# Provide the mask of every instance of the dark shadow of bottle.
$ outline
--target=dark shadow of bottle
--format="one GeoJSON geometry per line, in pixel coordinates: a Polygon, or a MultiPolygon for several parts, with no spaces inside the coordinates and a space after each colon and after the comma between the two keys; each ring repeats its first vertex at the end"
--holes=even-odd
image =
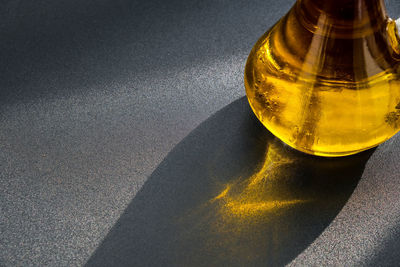
{"type": "Polygon", "coordinates": [[[371,154],[371,150],[354,156],[342,158],[323,158],[310,156],[293,150],[281,142],[266,130],[253,115],[245,98],[241,98],[220,111],[203,123],[174,148],[148,179],[88,262],[87,266],[273,266],[286,264],[292,260],[319,236],[340,211],[354,190],[362,174],[366,163],[371,154]]]}

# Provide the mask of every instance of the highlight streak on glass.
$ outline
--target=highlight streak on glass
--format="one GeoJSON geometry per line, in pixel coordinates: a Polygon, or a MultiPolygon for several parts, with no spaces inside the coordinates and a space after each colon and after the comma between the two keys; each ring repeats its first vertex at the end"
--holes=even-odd
{"type": "Polygon", "coordinates": [[[325,0],[297,0],[296,4],[283,18],[261,37],[252,50],[248,58],[245,71],[245,81],[246,93],[251,107],[258,118],[268,130],[285,143],[298,150],[314,155],[335,157],[353,154],[374,147],[390,138],[400,130],[400,46],[396,22],[388,18],[383,0],[325,0]]]}

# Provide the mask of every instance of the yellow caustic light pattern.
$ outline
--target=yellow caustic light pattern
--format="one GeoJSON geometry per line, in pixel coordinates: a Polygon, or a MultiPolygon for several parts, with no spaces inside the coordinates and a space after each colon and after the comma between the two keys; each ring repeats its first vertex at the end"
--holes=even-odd
{"type": "Polygon", "coordinates": [[[259,39],[249,55],[245,70],[245,84],[247,96],[251,107],[258,118],[274,135],[295,149],[311,154],[322,156],[343,156],[357,153],[376,146],[393,136],[400,130],[400,49],[396,24],[387,17],[383,0],[324,0],[298,0],[289,13],[259,39]]]}
{"type": "MultiPolygon", "coordinates": [[[[360,177],[371,152],[367,152],[347,158],[318,158],[294,151],[268,133],[253,136],[258,140],[253,144],[258,156],[254,157],[254,149],[247,155],[251,164],[248,169],[245,164],[235,173],[227,172],[225,177],[224,172],[205,172],[205,180],[210,182],[207,193],[202,195],[178,216],[174,216],[170,224],[180,232],[175,237],[177,251],[184,252],[184,260],[177,265],[188,266],[196,262],[203,263],[205,258],[212,259],[211,265],[221,266],[239,262],[243,266],[268,264],[280,266],[286,264],[287,255],[296,256],[313,240],[317,237],[336,216],[351,195],[360,177]]],[[[205,169],[213,170],[220,161],[211,160],[205,169]]],[[[230,164],[221,166],[227,168],[230,164]]],[[[221,154],[221,159],[226,154],[221,154]]]]}
{"type": "Polygon", "coordinates": [[[214,198],[210,202],[212,203],[219,202],[219,214],[227,218],[250,219],[255,216],[263,216],[267,213],[275,214],[279,213],[282,209],[291,207],[309,201],[304,199],[294,199],[289,196],[291,192],[285,192],[284,187],[275,185],[280,184],[280,180],[287,176],[287,171],[282,173],[284,166],[289,166],[293,161],[282,154],[276,144],[271,144],[268,149],[263,164],[259,170],[250,177],[238,183],[229,184],[214,198]]]}

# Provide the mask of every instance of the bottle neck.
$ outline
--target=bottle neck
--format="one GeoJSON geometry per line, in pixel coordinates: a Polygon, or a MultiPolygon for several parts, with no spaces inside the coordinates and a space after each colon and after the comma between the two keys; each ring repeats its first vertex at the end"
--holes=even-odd
{"type": "Polygon", "coordinates": [[[308,26],[315,29],[329,27],[331,34],[338,36],[348,37],[347,35],[354,37],[364,36],[380,30],[386,23],[388,18],[385,5],[383,0],[297,0],[296,8],[300,17],[305,21],[308,26]]]}

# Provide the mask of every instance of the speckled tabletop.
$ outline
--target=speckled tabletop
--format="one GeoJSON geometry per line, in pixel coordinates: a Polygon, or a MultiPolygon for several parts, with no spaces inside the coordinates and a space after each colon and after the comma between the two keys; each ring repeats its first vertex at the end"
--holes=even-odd
{"type": "MultiPolygon", "coordinates": [[[[0,265],[11,266],[198,266],[361,265],[398,265],[400,258],[400,135],[396,136],[376,149],[342,159],[328,159],[306,156],[286,147],[264,129],[253,116],[244,97],[243,70],[248,53],[257,39],[291,7],[295,0],[257,0],[253,1],[221,0],[150,1],[106,0],[89,1],[75,0],[4,0],[0,11],[0,265]]],[[[400,3],[396,0],[386,0],[390,16],[400,15],[400,3]]]]}

